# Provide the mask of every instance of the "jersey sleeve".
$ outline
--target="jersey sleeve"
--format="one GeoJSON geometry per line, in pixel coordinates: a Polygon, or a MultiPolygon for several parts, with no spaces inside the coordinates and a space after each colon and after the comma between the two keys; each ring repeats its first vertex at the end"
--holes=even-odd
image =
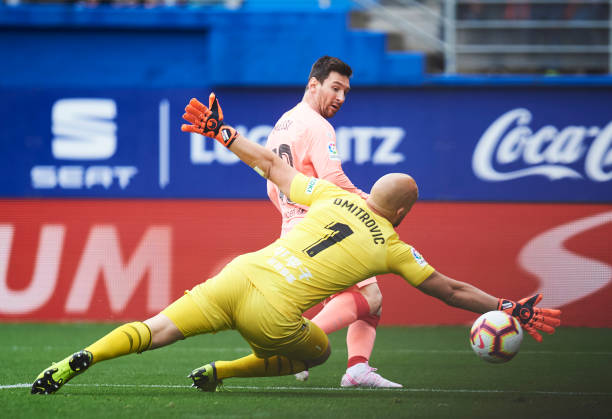
{"type": "Polygon", "coordinates": [[[317,200],[325,196],[331,196],[343,191],[339,188],[327,181],[313,177],[308,177],[300,173],[298,173],[291,182],[290,199],[295,202],[310,207],[317,200]]]}
{"type": "Polygon", "coordinates": [[[356,187],[349,179],[344,172],[341,164],[341,160],[336,148],[336,139],[331,128],[327,134],[324,129],[312,129],[310,132],[311,140],[310,142],[311,146],[309,152],[311,162],[319,178],[330,182],[349,192],[355,193],[364,199],[368,198],[368,194],[356,187]]]}
{"type": "Polygon", "coordinates": [[[409,245],[399,240],[398,240],[390,245],[387,262],[390,272],[400,275],[402,278],[415,287],[419,285],[436,270],[430,265],[426,261],[416,249],[409,245]]]}

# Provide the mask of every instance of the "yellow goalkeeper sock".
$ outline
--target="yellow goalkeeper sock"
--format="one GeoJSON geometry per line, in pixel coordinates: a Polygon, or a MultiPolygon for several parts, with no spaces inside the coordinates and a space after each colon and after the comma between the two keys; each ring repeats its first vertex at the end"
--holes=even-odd
{"type": "Polygon", "coordinates": [[[118,327],[85,349],[93,354],[93,359],[92,363],[96,363],[105,360],[136,352],[141,353],[149,348],[151,341],[151,332],[148,326],[141,322],[131,322],[118,327]]]}
{"type": "Polygon", "coordinates": [[[294,374],[306,370],[306,365],[304,362],[290,359],[283,356],[275,356],[267,358],[259,358],[252,354],[232,361],[216,361],[215,364],[218,379],[234,377],[261,377],[278,376],[294,374]]]}

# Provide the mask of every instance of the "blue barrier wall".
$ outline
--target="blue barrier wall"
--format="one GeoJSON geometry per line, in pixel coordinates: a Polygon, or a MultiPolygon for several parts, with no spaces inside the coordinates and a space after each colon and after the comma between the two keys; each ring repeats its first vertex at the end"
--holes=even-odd
{"type": "Polygon", "coordinates": [[[179,8],[135,9],[117,9],[102,6],[92,9],[55,5],[41,6],[0,7],[0,83],[4,86],[74,86],[189,87],[208,85],[303,85],[313,62],[322,55],[333,55],[345,59],[360,76],[354,80],[357,85],[393,85],[419,82],[423,74],[423,56],[419,53],[386,53],[386,36],[380,33],[348,29],[348,13],[343,8],[290,10],[265,10],[246,8],[233,11],[219,8],[189,9],[179,8]]]}

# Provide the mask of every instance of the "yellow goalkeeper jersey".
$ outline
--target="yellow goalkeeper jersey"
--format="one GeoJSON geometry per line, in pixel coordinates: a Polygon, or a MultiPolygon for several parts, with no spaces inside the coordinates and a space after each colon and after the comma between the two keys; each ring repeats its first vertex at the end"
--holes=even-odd
{"type": "Polygon", "coordinates": [[[302,312],[328,297],[372,276],[387,273],[397,273],[413,286],[417,286],[427,278],[434,270],[414,248],[400,240],[398,235],[388,220],[374,213],[358,195],[347,192],[327,181],[298,174],[291,183],[290,200],[310,207],[306,217],[285,236],[259,251],[240,256],[230,264],[242,271],[273,306],[280,312],[287,315],[302,312]]]}

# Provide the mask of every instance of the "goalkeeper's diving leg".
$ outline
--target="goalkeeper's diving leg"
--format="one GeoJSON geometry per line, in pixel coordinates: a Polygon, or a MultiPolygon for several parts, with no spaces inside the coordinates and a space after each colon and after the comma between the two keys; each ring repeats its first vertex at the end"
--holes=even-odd
{"type": "Polygon", "coordinates": [[[121,325],[91,345],[79,351],[48,367],[38,375],[31,388],[31,394],[53,394],[74,377],[82,373],[95,363],[133,353],[140,353],[147,350],[162,347],[184,338],[181,332],[176,327],[165,315],[161,313],[143,322],[132,322],[121,325]]]}

